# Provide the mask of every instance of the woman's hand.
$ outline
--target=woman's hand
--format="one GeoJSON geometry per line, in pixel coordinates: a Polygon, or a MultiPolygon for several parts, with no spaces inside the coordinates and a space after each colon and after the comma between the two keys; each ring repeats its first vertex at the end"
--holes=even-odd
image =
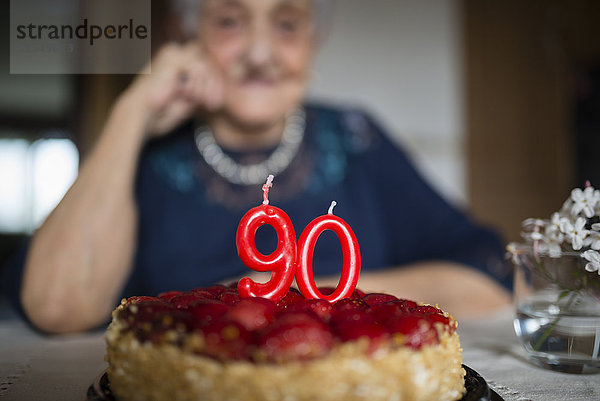
{"type": "Polygon", "coordinates": [[[160,50],[155,58],[145,68],[123,95],[142,108],[142,115],[147,136],[155,136],[162,135],[170,131],[183,121],[199,111],[212,112],[221,106],[223,95],[222,81],[217,72],[203,56],[199,46],[193,42],[182,45],[172,43],[165,46],[160,50]]]}

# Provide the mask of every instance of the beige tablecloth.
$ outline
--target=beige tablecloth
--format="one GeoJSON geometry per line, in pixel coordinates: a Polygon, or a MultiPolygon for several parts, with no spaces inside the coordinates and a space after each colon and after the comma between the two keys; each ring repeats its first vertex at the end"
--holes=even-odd
{"type": "Polygon", "coordinates": [[[493,389],[507,401],[523,401],[542,400],[553,401],[600,400],[600,374],[569,374],[555,372],[538,367],[530,363],[514,332],[512,321],[514,314],[512,309],[507,309],[495,315],[482,320],[462,322],[459,327],[464,363],[482,375],[493,389]]]}
{"type": "MultiPolygon", "coordinates": [[[[46,337],[33,331],[13,315],[0,317],[0,400],[29,401],[55,400],[60,401],[85,401],[87,389],[94,379],[105,368],[103,332],[59,337],[46,337]]],[[[501,313],[483,320],[462,322],[459,329],[464,352],[464,363],[480,373],[495,390],[507,401],[544,400],[548,401],[583,400],[600,400],[600,374],[592,375],[561,374],[536,367],[528,362],[514,334],[512,326],[512,310],[506,310],[501,313]]]]}

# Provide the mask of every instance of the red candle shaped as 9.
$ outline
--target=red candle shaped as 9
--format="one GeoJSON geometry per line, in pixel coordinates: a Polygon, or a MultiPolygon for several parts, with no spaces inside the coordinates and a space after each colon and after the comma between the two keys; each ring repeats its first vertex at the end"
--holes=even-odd
{"type": "Polygon", "coordinates": [[[300,291],[307,298],[318,298],[333,302],[350,296],[356,287],[360,272],[360,250],[355,234],[346,222],[333,214],[334,201],[331,205],[328,213],[313,220],[302,233],[298,243],[298,265],[295,276],[300,291]],[[319,292],[314,280],[312,263],[315,244],[321,233],[328,229],[334,231],[340,240],[343,258],[343,266],[340,281],[334,292],[328,295],[324,295],[319,292]]]}
{"type": "Polygon", "coordinates": [[[263,272],[271,271],[272,275],[269,281],[265,283],[257,283],[247,277],[241,279],[238,283],[238,292],[241,297],[259,296],[276,301],[284,297],[293,282],[296,265],[297,248],[295,232],[289,216],[282,210],[269,204],[268,197],[268,191],[272,184],[273,177],[271,174],[263,186],[263,204],[249,210],[241,220],[236,233],[236,243],[239,257],[246,266],[256,271],[263,272]],[[255,236],[258,228],[265,224],[271,225],[276,230],[278,241],[277,248],[270,255],[265,255],[258,251],[255,244],[255,236]]]}

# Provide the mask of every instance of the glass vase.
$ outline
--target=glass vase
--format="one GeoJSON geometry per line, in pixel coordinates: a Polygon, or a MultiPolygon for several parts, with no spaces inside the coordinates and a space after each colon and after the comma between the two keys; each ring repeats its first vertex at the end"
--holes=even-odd
{"type": "Polygon", "coordinates": [[[552,256],[535,252],[531,245],[510,244],[508,248],[515,266],[514,285],[514,294],[516,307],[515,330],[530,359],[539,366],[558,371],[573,373],[600,373],[600,275],[596,272],[589,272],[585,270],[586,261],[579,252],[563,252],[552,256]]]}

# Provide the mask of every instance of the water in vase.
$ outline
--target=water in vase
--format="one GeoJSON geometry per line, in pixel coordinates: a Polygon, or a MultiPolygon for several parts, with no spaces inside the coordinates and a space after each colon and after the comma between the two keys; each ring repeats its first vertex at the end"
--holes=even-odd
{"type": "Polygon", "coordinates": [[[561,313],[557,306],[546,303],[527,302],[518,304],[516,318],[514,322],[515,330],[520,340],[531,357],[538,363],[556,370],[577,373],[581,373],[591,370],[600,370],[600,317],[597,313],[583,314],[579,313],[576,315],[561,313]]]}

